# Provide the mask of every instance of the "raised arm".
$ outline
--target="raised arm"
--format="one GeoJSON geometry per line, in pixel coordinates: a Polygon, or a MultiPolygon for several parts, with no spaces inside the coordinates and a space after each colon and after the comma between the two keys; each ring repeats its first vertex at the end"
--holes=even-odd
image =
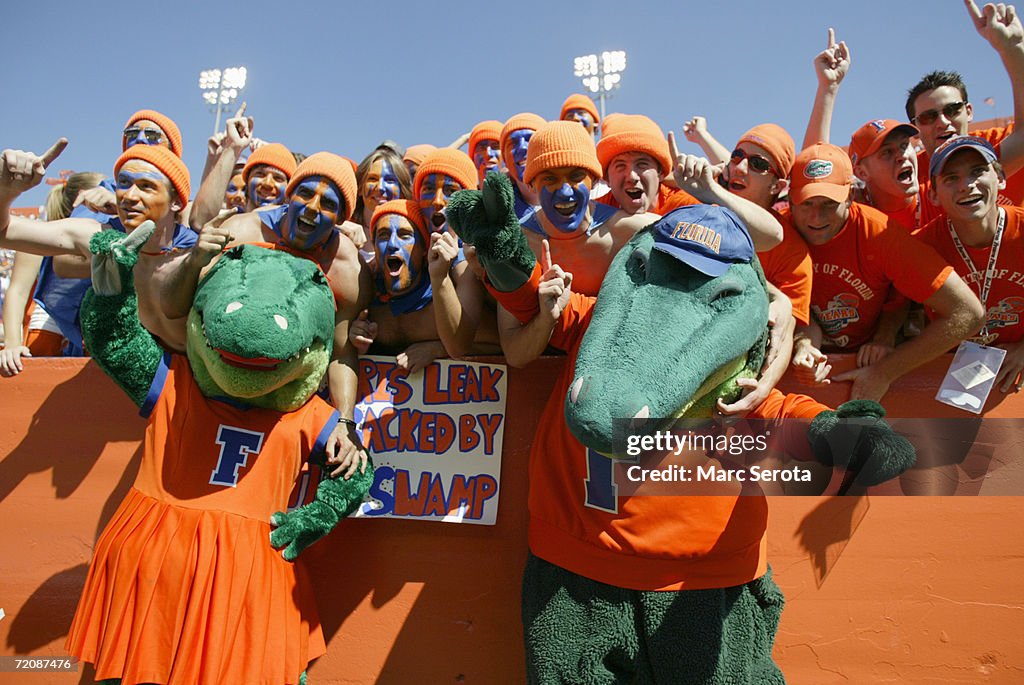
{"type": "Polygon", "coordinates": [[[1013,132],[1001,142],[1000,159],[1006,175],[1010,176],[1024,167],[1024,83],[1024,29],[1013,5],[987,4],[980,11],[973,0],[965,0],[965,5],[977,31],[999,54],[1011,82],[1014,104],[1014,120],[1015,124],[1013,132]]]}
{"type": "Polygon", "coordinates": [[[834,29],[828,28],[828,46],[815,57],[813,61],[818,83],[816,93],[803,143],[802,149],[820,142],[830,143],[830,130],[834,109],[834,104],[841,84],[851,64],[850,52],[844,41],[836,44],[834,29]]]}
{"type": "Polygon", "coordinates": [[[687,140],[692,143],[697,144],[704,152],[708,160],[715,164],[724,164],[730,160],[731,153],[727,148],[714,138],[707,128],[707,123],[705,117],[695,116],[683,124],[682,130],[687,140]]]}
{"type": "Polygon", "coordinates": [[[673,174],[678,186],[705,204],[716,204],[732,210],[745,223],[757,252],[769,250],[781,242],[783,234],[782,226],[772,214],[763,208],[723,188],[717,181],[717,176],[721,171],[721,167],[714,167],[704,158],[679,153],[676,145],[674,133],[670,131],[668,137],[671,158],[676,162],[673,174]]]}
{"type": "Polygon", "coordinates": [[[214,219],[222,208],[226,191],[233,173],[235,165],[243,149],[252,143],[253,117],[245,117],[246,103],[243,102],[233,118],[228,119],[224,136],[219,149],[213,155],[192,205],[189,220],[190,226],[197,232],[208,222],[214,219]]]}
{"type": "Polygon", "coordinates": [[[469,353],[479,325],[483,300],[483,288],[464,261],[453,268],[459,249],[457,240],[451,232],[431,235],[431,243],[428,254],[428,267],[432,286],[435,323],[438,335],[449,357],[460,358],[469,353]]]}

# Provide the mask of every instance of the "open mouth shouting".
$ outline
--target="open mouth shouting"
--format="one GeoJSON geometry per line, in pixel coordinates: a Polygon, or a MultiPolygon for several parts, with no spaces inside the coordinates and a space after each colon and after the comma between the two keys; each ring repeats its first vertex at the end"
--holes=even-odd
{"type": "Polygon", "coordinates": [[[430,222],[436,233],[440,231],[446,226],[446,217],[443,210],[435,210],[430,218],[430,222]]]}

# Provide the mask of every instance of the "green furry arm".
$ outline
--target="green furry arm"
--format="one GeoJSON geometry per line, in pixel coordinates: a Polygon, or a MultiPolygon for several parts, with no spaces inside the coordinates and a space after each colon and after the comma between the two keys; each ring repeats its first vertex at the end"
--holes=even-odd
{"type": "Polygon", "coordinates": [[[161,348],[139,322],[137,300],[132,281],[132,270],[137,260],[137,250],[149,235],[135,235],[144,229],[140,227],[129,236],[113,230],[105,230],[94,235],[90,242],[90,249],[93,253],[93,287],[86,292],[81,308],[81,327],[86,347],[98,364],[129,396],[138,407],[143,405],[163,354],[161,348]]]}
{"type": "Polygon", "coordinates": [[[500,292],[512,292],[528,281],[536,263],[536,259],[528,244],[514,211],[514,195],[511,182],[506,175],[491,171],[485,178],[482,191],[459,191],[452,196],[445,211],[449,224],[460,238],[466,243],[476,247],[478,257],[492,285],[500,292]]]}
{"type": "Polygon", "coordinates": [[[277,527],[271,532],[271,545],[278,550],[283,548],[282,555],[286,560],[292,561],[310,545],[331,532],[339,521],[355,511],[372,485],[374,479],[372,459],[364,474],[357,471],[347,480],[340,477],[324,479],[319,483],[314,501],[309,504],[289,513],[277,512],[270,521],[277,527]]]}

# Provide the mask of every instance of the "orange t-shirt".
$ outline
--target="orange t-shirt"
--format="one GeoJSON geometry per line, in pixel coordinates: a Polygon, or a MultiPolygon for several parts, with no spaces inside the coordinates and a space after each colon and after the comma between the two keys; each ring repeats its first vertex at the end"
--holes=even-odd
{"type": "MultiPolygon", "coordinates": [[[[1024,237],[1021,233],[1021,226],[1024,221],[1024,209],[1017,207],[1005,207],[1006,221],[994,274],[991,280],[990,291],[985,305],[988,332],[992,337],[988,343],[1016,343],[1024,339],[1024,237]]],[[[944,216],[921,228],[914,236],[933,248],[946,260],[955,267],[956,271],[980,298],[986,269],[990,258],[991,246],[977,247],[964,246],[974,266],[974,272],[967,266],[953,242],[944,216]]]]}
{"type": "Polygon", "coordinates": [[[757,253],[767,280],[785,294],[792,302],[793,314],[800,325],[807,325],[810,320],[810,303],[812,288],[812,261],[806,244],[790,222],[774,211],[770,210],[783,226],[783,241],[778,245],[768,251],[757,253]]]}
{"type": "MultiPolygon", "coordinates": [[[[813,264],[813,280],[811,308],[826,337],[825,343],[828,347],[851,350],[869,341],[874,332],[889,295],[890,285],[912,300],[923,302],[939,289],[954,269],[933,250],[924,248],[905,230],[876,209],[852,202],[846,226],[825,245],[807,245],[813,264]]],[[[782,214],[792,222],[789,211],[782,214]]]]}

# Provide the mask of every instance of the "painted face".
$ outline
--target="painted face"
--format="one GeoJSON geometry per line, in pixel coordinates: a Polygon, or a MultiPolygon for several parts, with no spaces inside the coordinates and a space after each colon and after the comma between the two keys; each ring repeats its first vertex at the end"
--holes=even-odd
{"type": "Polygon", "coordinates": [[[168,137],[161,127],[151,120],[147,119],[141,119],[134,122],[124,129],[123,134],[123,147],[125,150],[137,144],[152,145],[160,145],[170,149],[170,143],[168,137]]]}
{"type": "Polygon", "coordinates": [[[309,250],[322,244],[329,239],[338,221],[343,204],[340,193],[335,185],[322,176],[310,176],[302,180],[294,189],[287,201],[287,209],[284,219],[284,237],[290,246],[303,250],[309,250]]]}
{"type": "Polygon", "coordinates": [[[768,152],[758,145],[745,141],[737,144],[736,151],[743,154],[733,154],[723,173],[722,180],[729,191],[764,208],[769,208],[776,193],[778,177],[773,170],[774,164],[768,152]]]}
{"type": "Polygon", "coordinates": [[[246,188],[250,209],[270,205],[281,204],[285,198],[285,191],[289,180],[283,171],[269,165],[261,164],[255,166],[250,173],[246,188]]]}
{"type": "Polygon", "coordinates": [[[501,171],[501,163],[499,141],[490,139],[477,142],[472,153],[473,162],[478,172],[478,179],[481,183],[489,171],[501,171]]]}
{"type": "Polygon", "coordinates": [[[533,135],[534,131],[530,129],[520,129],[511,132],[507,138],[505,144],[508,154],[512,158],[514,169],[511,170],[517,180],[522,181],[526,164],[529,142],[533,135]]]}
{"type": "Polygon", "coordinates": [[[557,231],[564,233],[575,233],[589,215],[590,192],[594,179],[588,171],[580,167],[557,167],[541,172],[533,182],[534,189],[538,191],[540,202],[544,215],[557,231]]]}
{"type": "Polygon", "coordinates": [[[379,218],[374,227],[373,237],[376,259],[382,273],[385,289],[390,296],[398,296],[411,290],[419,284],[424,272],[426,248],[419,233],[409,220],[402,215],[388,214],[379,218]]]}
{"type": "Polygon", "coordinates": [[[363,185],[361,190],[364,210],[370,213],[380,204],[393,199],[401,199],[401,194],[399,182],[390,163],[382,158],[377,158],[369,167],[363,181],[363,185]]]}
{"type": "Polygon", "coordinates": [[[607,181],[613,196],[623,210],[631,215],[650,211],[657,204],[661,177],[659,167],[654,158],[643,152],[630,151],[618,155],[611,160],[607,173],[607,181]]]}
{"type": "Polygon", "coordinates": [[[892,198],[911,198],[919,192],[917,161],[917,156],[908,133],[901,131],[894,131],[888,135],[879,149],[874,153],[859,161],[857,165],[857,176],[865,182],[871,197],[877,200],[892,198]]]}
{"type": "Polygon", "coordinates": [[[448,175],[442,174],[428,174],[421,185],[418,198],[418,203],[427,225],[431,232],[440,233],[446,232],[448,228],[444,210],[452,194],[457,191],[465,189],[460,183],[448,175]]]}
{"type": "Polygon", "coordinates": [[[834,238],[844,227],[849,215],[849,201],[839,203],[826,197],[819,196],[809,198],[798,204],[790,202],[793,224],[808,245],[824,245],[834,238]]]}
{"type": "Polygon", "coordinates": [[[934,178],[930,191],[931,196],[954,222],[963,221],[977,221],[984,218],[996,209],[999,190],[1004,184],[999,174],[985,158],[975,150],[965,149],[955,153],[946,163],[941,173],[934,178]]]}
{"type": "Polygon", "coordinates": [[[224,203],[226,208],[231,209],[235,209],[239,212],[244,212],[246,203],[245,183],[241,172],[237,172],[230,180],[226,191],[224,203]]]}
{"type": "Polygon", "coordinates": [[[970,103],[966,103],[958,88],[951,86],[940,86],[940,87],[923,93],[914,100],[914,123],[919,130],[921,140],[926,150],[930,154],[947,139],[954,135],[967,135],[968,126],[973,117],[973,110],[970,103]]]}
{"type": "Polygon", "coordinates": [[[158,223],[174,211],[172,199],[173,195],[169,181],[156,167],[142,160],[129,160],[123,164],[117,174],[115,194],[119,218],[127,230],[132,230],[148,219],[158,223]]]}
{"type": "Polygon", "coordinates": [[[593,136],[597,129],[597,126],[593,116],[586,110],[578,108],[567,110],[562,120],[577,121],[582,124],[589,134],[593,136]]]}

